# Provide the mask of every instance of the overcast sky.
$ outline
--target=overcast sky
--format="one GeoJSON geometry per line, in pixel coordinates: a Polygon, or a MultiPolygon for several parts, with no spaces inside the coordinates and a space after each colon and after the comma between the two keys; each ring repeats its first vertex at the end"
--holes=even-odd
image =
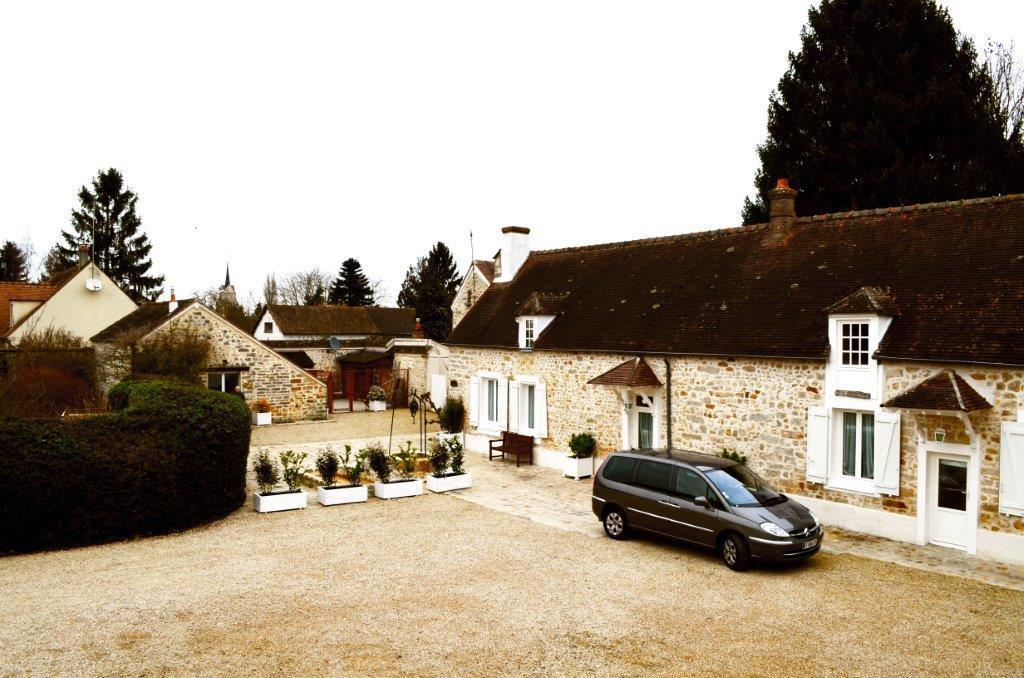
{"type": "MultiPolygon", "coordinates": [[[[100,168],[117,167],[137,194],[145,231],[153,242],[154,267],[181,296],[220,283],[228,261],[240,298],[259,289],[267,271],[283,274],[317,265],[332,272],[349,256],[358,257],[371,278],[382,278],[393,302],[407,266],[442,239],[466,265],[472,228],[477,258],[494,254],[501,225],[529,225],[534,249],[670,234],[738,224],[742,198],[751,191],[757,144],[764,139],[768,97],[786,67],[787,50],[796,50],[810,3],[800,0],[765,2],[473,2],[190,3],[8,2],[0,8],[0,239],[30,240],[41,255],[53,244],[76,204],[76,193],[100,168]]],[[[981,45],[988,36],[1024,47],[1024,1],[958,0],[946,3],[958,29],[981,45]]]]}

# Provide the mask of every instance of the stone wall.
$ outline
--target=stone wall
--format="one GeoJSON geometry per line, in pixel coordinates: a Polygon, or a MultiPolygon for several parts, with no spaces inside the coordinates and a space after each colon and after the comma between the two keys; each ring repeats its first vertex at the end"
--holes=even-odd
{"type": "MultiPolygon", "coordinates": [[[[811,406],[824,405],[825,362],[795,360],[677,357],[672,359],[672,426],[674,447],[712,454],[733,451],[747,456],[750,467],[784,491],[912,516],[916,514],[917,490],[917,430],[920,415],[901,413],[901,475],[899,496],[875,496],[829,489],[806,481],[807,409],[811,406]]],[[[552,450],[566,450],[568,436],[585,429],[596,434],[599,454],[621,447],[621,404],[614,389],[586,384],[590,379],[635,356],[626,355],[582,354],[479,349],[451,347],[448,377],[459,385],[449,390],[463,398],[468,408],[470,379],[479,371],[538,376],[547,384],[548,436],[541,445],[552,450]]],[[[999,421],[1016,419],[1017,408],[1024,407],[1024,370],[973,369],[963,372],[995,391],[995,408],[970,415],[983,444],[980,524],[984,529],[1024,534],[1024,520],[998,514],[999,421]]],[[[939,365],[887,365],[884,401],[942,369],[939,365]]],[[[956,417],[940,417],[951,441],[966,436],[956,417]]],[[[665,384],[665,361],[653,357],[647,361],[660,380],[665,384]]],[[[659,398],[662,441],[666,437],[665,398],[659,398]]]]}
{"type": "Polygon", "coordinates": [[[418,353],[395,353],[393,366],[396,378],[402,370],[407,370],[410,392],[414,390],[420,394],[429,392],[429,385],[427,381],[427,355],[418,353]]]}
{"type": "Polygon", "coordinates": [[[472,305],[488,287],[489,285],[482,275],[475,266],[472,266],[468,275],[468,280],[460,288],[452,304],[453,320],[453,327],[457,325],[470,309],[472,305]]]}

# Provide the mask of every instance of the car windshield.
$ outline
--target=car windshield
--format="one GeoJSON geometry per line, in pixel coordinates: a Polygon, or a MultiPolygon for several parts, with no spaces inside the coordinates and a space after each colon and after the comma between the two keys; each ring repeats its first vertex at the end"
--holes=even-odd
{"type": "Polygon", "coordinates": [[[768,506],[782,502],[785,498],[769,486],[769,484],[740,463],[726,468],[710,470],[705,473],[707,477],[723,496],[730,506],[739,507],[768,506]]]}

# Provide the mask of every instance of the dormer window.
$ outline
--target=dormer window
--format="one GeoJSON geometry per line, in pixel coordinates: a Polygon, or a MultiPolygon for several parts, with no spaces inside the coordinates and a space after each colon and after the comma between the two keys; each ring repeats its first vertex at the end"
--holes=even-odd
{"type": "Polygon", "coordinates": [[[841,365],[846,366],[867,366],[869,362],[869,322],[841,322],[841,365]]]}
{"type": "Polygon", "coordinates": [[[263,325],[263,331],[266,333],[272,333],[273,331],[273,323],[271,322],[264,322],[263,325]]]}
{"type": "Polygon", "coordinates": [[[535,332],[535,322],[533,318],[528,318],[524,320],[524,348],[532,348],[534,342],[535,332]]]}

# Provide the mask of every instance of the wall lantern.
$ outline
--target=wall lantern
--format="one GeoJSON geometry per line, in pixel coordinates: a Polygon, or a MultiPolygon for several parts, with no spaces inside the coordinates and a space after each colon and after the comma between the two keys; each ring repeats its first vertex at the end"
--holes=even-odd
{"type": "Polygon", "coordinates": [[[946,433],[945,429],[939,428],[934,431],[935,442],[942,443],[946,437],[946,433]]]}

